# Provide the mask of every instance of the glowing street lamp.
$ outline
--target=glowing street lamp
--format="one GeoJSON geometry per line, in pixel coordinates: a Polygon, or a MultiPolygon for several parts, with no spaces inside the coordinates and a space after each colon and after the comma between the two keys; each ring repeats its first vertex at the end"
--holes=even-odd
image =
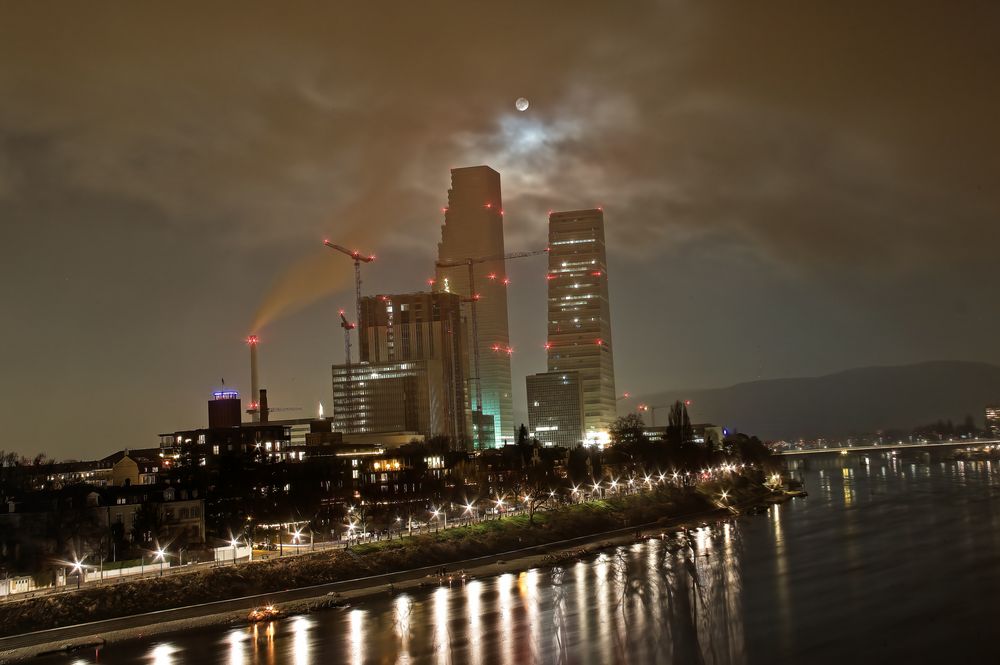
{"type": "Polygon", "coordinates": [[[160,564],[160,577],[163,573],[163,567],[164,561],[166,557],[166,553],[164,549],[159,546],[156,551],[156,558],[153,560],[159,560],[160,564]]]}
{"type": "Polygon", "coordinates": [[[70,573],[74,573],[77,575],[78,583],[78,590],[81,586],[81,581],[83,574],[83,565],[86,557],[80,560],[75,559],[70,573]]]}
{"type": "Polygon", "coordinates": [[[230,542],[233,552],[233,560],[235,566],[237,557],[237,548],[239,544],[239,540],[235,538],[231,538],[230,542]]]}

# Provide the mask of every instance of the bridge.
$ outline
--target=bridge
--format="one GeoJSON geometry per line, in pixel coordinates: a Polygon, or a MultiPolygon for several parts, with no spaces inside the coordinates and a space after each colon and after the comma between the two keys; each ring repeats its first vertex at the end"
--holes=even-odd
{"type": "Polygon", "coordinates": [[[845,454],[861,452],[878,452],[898,450],[920,450],[927,451],[935,449],[963,448],[964,447],[975,448],[1000,445],[1000,439],[968,439],[964,440],[918,443],[891,443],[875,445],[822,448],[778,451],[780,456],[796,456],[826,454],[845,454]]]}

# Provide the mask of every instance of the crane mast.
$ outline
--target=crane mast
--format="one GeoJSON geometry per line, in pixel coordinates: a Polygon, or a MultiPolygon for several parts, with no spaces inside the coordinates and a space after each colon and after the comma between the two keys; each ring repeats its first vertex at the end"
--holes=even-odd
{"type": "MultiPolygon", "coordinates": [[[[549,252],[549,247],[545,249],[506,253],[499,255],[480,257],[471,257],[449,261],[439,261],[435,263],[438,268],[453,268],[467,265],[469,284],[469,297],[462,300],[470,304],[470,312],[472,323],[474,376],[469,377],[473,384],[475,399],[475,405],[472,410],[482,412],[482,395],[480,369],[480,355],[478,325],[477,303],[479,296],[475,289],[474,272],[474,266],[485,262],[529,257],[549,252]]],[[[481,447],[478,426],[476,432],[476,448],[481,447]]]]}

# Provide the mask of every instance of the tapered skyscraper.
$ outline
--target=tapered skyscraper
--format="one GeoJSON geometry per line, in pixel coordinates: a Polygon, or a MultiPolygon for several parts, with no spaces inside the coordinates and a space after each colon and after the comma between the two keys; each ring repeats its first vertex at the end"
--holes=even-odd
{"type": "Polygon", "coordinates": [[[549,219],[548,326],[547,360],[549,372],[576,370],[579,374],[583,390],[584,424],[588,440],[600,440],[616,416],[616,402],[603,211],[598,209],[550,213],[549,219]]]}
{"type": "Polygon", "coordinates": [[[485,422],[473,415],[473,428],[482,434],[478,443],[480,447],[498,446],[513,439],[512,389],[505,266],[504,255],[503,214],[499,173],[486,166],[452,169],[448,201],[438,254],[435,289],[463,296],[467,335],[471,345],[478,346],[479,390],[476,385],[476,348],[470,352],[471,372],[469,391],[473,412],[481,411],[485,422]],[[470,259],[476,260],[472,265],[472,289],[470,284],[468,263],[470,259]],[[472,316],[472,302],[475,297],[476,321],[472,316]],[[482,395],[482,405],[477,404],[477,392],[482,395]],[[498,257],[492,260],[478,261],[489,257],[498,257]]]}

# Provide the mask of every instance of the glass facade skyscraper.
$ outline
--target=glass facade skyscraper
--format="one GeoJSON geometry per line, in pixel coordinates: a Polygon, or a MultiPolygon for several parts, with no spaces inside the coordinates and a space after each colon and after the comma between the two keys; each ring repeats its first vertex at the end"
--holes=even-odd
{"type": "Polygon", "coordinates": [[[600,442],[606,435],[607,429],[616,417],[616,400],[603,211],[599,209],[552,212],[549,217],[548,320],[547,364],[549,372],[579,371],[583,391],[585,433],[588,440],[600,442]]]}
{"type": "Polygon", "coordinates": [[[504,256],[503,213],[499,173],[486,166],[451,169],[451,186],[438,251],[438,263],[450,264],[487,257],[498,258],[472,264],[474,293],[470,287],[468,266],[464,264],[436,268],[435,290],[458,294],[462,297],[465,326],[470,346],[476,343],[469,299],[476,297],[479,367],[479,379],[483,405],[476,404],[474,349],[469,352],[470,372],[469,393],[473,411],[481,410],[484,418],[492,420],[493,435],[488,437],[489,423],[483,424],[472,414],[479,447],[495,447],[513,439],[513,411],[511,393],[511,370],[505,268],[504,256]]]}

